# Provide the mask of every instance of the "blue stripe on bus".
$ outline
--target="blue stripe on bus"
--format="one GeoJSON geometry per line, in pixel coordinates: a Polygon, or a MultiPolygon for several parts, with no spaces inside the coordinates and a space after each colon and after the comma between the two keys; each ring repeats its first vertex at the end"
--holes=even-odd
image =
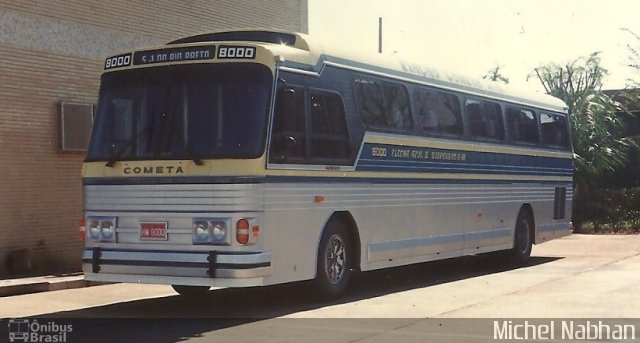
{"type": "Polygon", "coordinates": [[[452,178],[448,179],[430,178],[384,178],[376,177],[372,178],[360,177],[330,177],[308,176],[268,176],[246,177],[238,178],[222,176],[182,176],[178,177],[111,177],[83,178],[83,185],[149,185],[153,184],[157,185],[170,184],[249,184],[272,183],[357,183],[380,184],[463,184],[471,185],[476,184],[528,184],[570,185],[572,181],[562,180],[535,180],[523,178],[518,180],[500,179],[498,175],[495,179],[464,179],[452,178]]]}
{"type": "Polygon", "coordinates": [[[399,172],[451,173],[517,175],[538,176],[571,176],[573,172],[573,161],[568,158],[562,158],[531,156],[509,154],[451,150],[401,146],[386,144],[376,144],[366,143],[363,148],[362,153],[357,162],[356,171],[399,172]]]}

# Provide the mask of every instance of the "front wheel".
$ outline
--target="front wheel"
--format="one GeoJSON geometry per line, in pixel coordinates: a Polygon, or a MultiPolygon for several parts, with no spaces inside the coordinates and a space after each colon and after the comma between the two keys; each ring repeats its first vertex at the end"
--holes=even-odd
{"type": "Polygon", "coordinates": [[[511,256],[513,261],[518,264],[525,264],[529,259],[532,251],[533,239],[533,224],[530,213],[524,209],[519,215],[516,224],[514,239],[514,245],[511,251],[511,256]]]}
{"type": "Polygon", "coordinates": [[[324,298],[336,298],[345,292],[350,278],[350,272],[351,258],[352,254],[350,241],[345,228],[341,223],[335,222],[330,224],[323,233],[319,247],[317,263],[317,269],[315,281],[316,287],[320,295],[324,298]]]}

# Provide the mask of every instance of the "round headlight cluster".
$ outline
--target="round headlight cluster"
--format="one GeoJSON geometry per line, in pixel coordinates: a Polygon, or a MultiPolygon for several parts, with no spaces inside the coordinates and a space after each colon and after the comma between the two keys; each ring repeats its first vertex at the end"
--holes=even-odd
{"type": "Polygon", "coordinates": [[[86,221],[90,239],[95,241],[108,242],[115,242],[116,234],[116,217],[88,217],[86,221]]]}
{"type": "Polygon", "coordinates": [[[230,224],[230,219],[222,218],[194,218],[192,223],[193,235],[193,243],[202,244],[230,245],[229,244],[227,231],[230,224]]]}

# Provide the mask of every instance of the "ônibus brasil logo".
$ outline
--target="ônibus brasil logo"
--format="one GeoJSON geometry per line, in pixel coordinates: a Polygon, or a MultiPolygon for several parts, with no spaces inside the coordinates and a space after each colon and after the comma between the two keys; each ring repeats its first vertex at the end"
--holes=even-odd
{"type": "Polygon", "coordinates": [[[36,343],[45,342],[58,343],[67,342],[67,334],[73,331],[72,325],[68,324],[58,324],[52,321],[38,322],[38,320],[18,319],[10,319],[8,323],[9,331],[9,342],[21,342],[36,343]]]}

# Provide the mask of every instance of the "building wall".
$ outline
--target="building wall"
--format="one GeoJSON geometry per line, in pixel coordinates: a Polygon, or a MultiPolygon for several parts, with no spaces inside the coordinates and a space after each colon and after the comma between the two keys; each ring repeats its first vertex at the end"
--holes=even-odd
{"type": "Polygon", "coordinates": [[[6,260],[10,252],[28,248],[36,273],[79,271],[82,242],[78,241],[77,225],[82,213],[82,196],[80,170],[84,154],[77,152],[62,152],[59,147],[59,119],[58,106],[61,101],[96,103],[100,77],[105,57],[134,48],[160,44],[184,36],[226,28],[261,27],[307,32],[307,0],[170,0],[141,1],[118,0],[0,0],[0,277],[7,275],[6,260]]]}

